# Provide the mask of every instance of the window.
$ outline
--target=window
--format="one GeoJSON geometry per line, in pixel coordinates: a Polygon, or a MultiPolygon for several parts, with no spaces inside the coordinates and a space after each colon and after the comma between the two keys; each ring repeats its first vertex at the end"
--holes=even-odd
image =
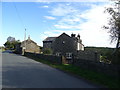
{"type": "Polygon", "coordinates": [[[56,55],[56,56],[60,56],[62,54],[57,52],[56,55]]]}
{"type": "Polygon", "coordinates": [[[61,42],[64,44],[65,42],[66,41],[61,42]]]}
{"type": "Polygon", "coordinates": [[[80,50],[80,43],[77,43],[77,50],[80,50]]]}
{"type": "Polygon", "coordinates": [[[72,53],[66,53],[66,58],[68,59],[72,59],[72,53]]]}

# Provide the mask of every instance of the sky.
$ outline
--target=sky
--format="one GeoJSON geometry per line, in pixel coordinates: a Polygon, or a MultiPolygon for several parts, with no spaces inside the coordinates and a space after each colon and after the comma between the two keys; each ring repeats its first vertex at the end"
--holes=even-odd
{"type": "Polygon", "coordinates": [[[64,32],[69,35],[73,33],[77,35],[78,34],[80,34],[82,41],[82,43],[86,46],[105,47],[115,47],[115,43],[111,44],[109,34],[107,30],[103,30],[102,27],[107,24],[109,15],[110,14],[104,13],[105,7],[109,7],[111,6],[111,2],[110,1],[108,2],[104,0],[88,0],[84,1],[82,0],[78,0],[76,3],[76,0],[66,0],[66,2],[61,0],[61,2],[54,0],[45,0],[46,2],[41,1],[43,0],[38,0],[34,1],[30,0],[25,2],[23,2],[12,0],[6,0],[2,2],[2,15],[1,13],[2,21],[2,29],[0,34],[2,37],[2,39],[0,39],[0,46],[3,46],[9,36],[13,37],[17,40],[23,41],[24,39],[25,27],[26,29],[26,39],[27,39],[29,35],[32,40],[36,42],[39,46],[43,46],[42,42],[45,38],[50,37],[56,37],[60,35],[64,32]]]}

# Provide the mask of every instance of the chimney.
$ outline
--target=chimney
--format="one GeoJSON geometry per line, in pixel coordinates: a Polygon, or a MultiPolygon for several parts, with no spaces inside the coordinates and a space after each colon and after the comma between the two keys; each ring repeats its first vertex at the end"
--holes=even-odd
{"type": "Polygon", "coordinates": [[[80,39],[80,35],[78,33],[77,38],[80,39]]]}
{"type": "Polygon", "coordinates": [[[77,35],[72,33],[71,36],[71,37],[75,37],[77,35]]]}
{"type": "Polygon", "coordinates": [[[30,34],[28,37],[28,41],[32,40],[30,38],[30,34]]]}

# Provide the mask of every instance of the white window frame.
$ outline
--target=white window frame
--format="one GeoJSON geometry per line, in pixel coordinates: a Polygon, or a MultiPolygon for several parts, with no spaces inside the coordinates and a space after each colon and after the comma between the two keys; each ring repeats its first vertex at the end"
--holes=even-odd
{"type": "Polygon", "coordinates": [[[72,59],[72,53],[66,53],[66,58],[68,59],[72,59]]]}
{"type": "Polygon", "coordinates": [[[58,52],[57,51],[56,56],[60,56],[60,54],[62,53],[58,52]]]}
{"type": "Polygon", "coordinates": [[[77,50],[80,50],[80,43],[78,41],[77,46],[77,50]]]}
{"type": "Polygon", "coordinates": [[[84,50],[84,46],[83,44],[81,50],[85,51],[84,50]]]}

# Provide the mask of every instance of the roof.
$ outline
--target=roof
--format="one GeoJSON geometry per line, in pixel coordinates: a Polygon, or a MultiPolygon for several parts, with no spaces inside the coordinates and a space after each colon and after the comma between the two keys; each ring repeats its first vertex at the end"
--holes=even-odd
{"type": "Polygon", "coordinates": [[[27,42],[32,43],[38,44],[32,40],[26,40],[21,43],[27,42]]]}
{"type": "Polygon", "coordinates": [[[21,42],[21,46],[24,47],[24,43],[26,42],[28,44],[33,43],[37,45],[38,47],[37,43],[30,39],[28,39],[26,40],[21,42]]]}
{"type": "Polygon", "coordinates": [[[59,37],[64,35],[68,37],[71,37],[68,35],[69,34],[63,33],[59,36],[57,37],[59,37]]]}
{"type": "Polygon", "coordinates": [[[53,41],[57,38],[55,37],[48,37],[44,40],[42,41],[53,41]]]}
{"type": "Polygon", "coordinates": [[[22,41],[22,45],[24,42],[29,43],[33,43],[37,44],[37,43],[30,39],[30,35],[27,40],[22,41]]]}

